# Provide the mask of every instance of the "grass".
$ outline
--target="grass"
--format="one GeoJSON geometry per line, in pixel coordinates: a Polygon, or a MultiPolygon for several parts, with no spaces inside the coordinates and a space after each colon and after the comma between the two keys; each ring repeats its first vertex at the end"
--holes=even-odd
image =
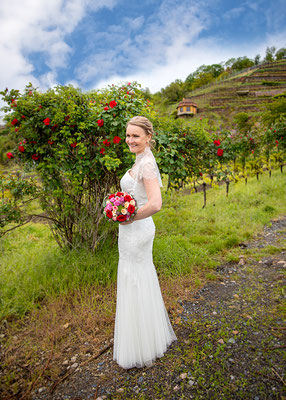
{"type": "MultiPolygon", "coordinates": [[[[63,370],[62,362],[78,353],[80,364],[86,359],[87,353],[95,354],[113,337],[116,291],[117,243],[109,241],[96,256],[85,252],[60,252],[47,227],[40,224],[30,224],[6,237],[1,243],[1,285],[2,316],[5,316],[0,327],[0,344],[2,349],[0,379],[0,398],[3,390],[4,399],[13,394],[16,398],[33,387],[33,382],[37,381],[37,387],[47,386],[47,381],[56,382],[63,370]]],[[[229,198],[225,199],[225,188],[221,187],[207,191],[207,207],[202,209],[203,193],[188,195],[181,193],[164,195],[164,206],[161,212],[154,216],[157,230],[154,246],[154,260],[159,276],[162,293],[172,324],[180,325],[179,314],[182,310],[181,303],[192,299],[196,290],[203,286],[207,280],[217,280],[217,274],[212,267],[226,261],[237,262],[242,251],[246,259],[260,259],[270,254],[274,254],[286,248],[270,246],[255,249],[247,248],[243,250],[237,245],[241,241],[248,240],[279,214],[285,213],[283,175],[276,170],[270,180],[265,174],[258,182],[251,178],[247,186],[242,183],[232,184],[229,198]]],[[[170,353],[159,366],[159,372],[162,376],[163,385],[158,381],[158,398],[166,398],[173,390],[173,375],[177,376],[196,365],[195,379],[204,394],[205,383],[199,376],[209,376],[212,388],[218,393],[221,386],[226,396],[229,388],[227,376],[223,376],[226,365],[224,348],[217,345],[216,338],[228,338],[229,330],[227,324],[231,324],[231,328],[239,330],[240,318],[244,329],[245,319],[238,315],[239,320],[231,322],[221,316],[225,325],[211,339],[205,329],[205,322],[198,323],[198,331],[194,328],[190,341],[203,341],[203,346],[188,347],[185,355],[179,347],[177,353],[170,353]],[[214,371],[206,369],[202,364],[208,355],[214,355],[219,368],[214,371]]],[[[237,381],[238,387],[244,383],[242,375],[237,381]]],[[[277,304],[277,311],[282,312],[282,304],[277,304]]],[[[257,294],[250,290],[249,294],[255,299],[257,294]]],[[[177,384],[183,391],[183,381],[177,384]]],[[[245,273],[252,273],[249,266],[245,273]]],[[[231,279],[237,279],[233,273],[231,279]]],[[[245,386],[250,383],[245,379],[245,386]]],[[[124,394],[122,398],[130,398],[124,394]]]]}
{"type": "MultiPolygon", "coordinates": [[[[223,260],[237,260],[238,243],[248,240],[273,218],[286,212],[286,186],[283,182],[284,176],[276,170],[270,179],[264,174],[258,183],[254,178],[249,180],[248,186],[241,182],[230,186],[229,198],[225,198],[225,187],[220,187],[207,191],[207,207],[202,210],[203,198],[202,192],[189,195],[174,193],[164,195],[162,211],[154,216],[156,235],[154,243],[154,263],[161,278],[174,278],[191,274],[195,279],[198,270],[208,273],[223,260]]],[[[116,281],[118,256],[117,241],[110,239],[95,255],[86,251],[63,251],[59,249],[47,225],[31,223],[14,231],[0,241],[1,260],[0,265],[1,280],[0,285],[1,296],[0,305],[0,317],[8,317],[14,315],[22,316],[32,309],[38,307],[44,302],[58,296],[63,296],[75,291],[92,287],[107,287],[116,281]]]]}

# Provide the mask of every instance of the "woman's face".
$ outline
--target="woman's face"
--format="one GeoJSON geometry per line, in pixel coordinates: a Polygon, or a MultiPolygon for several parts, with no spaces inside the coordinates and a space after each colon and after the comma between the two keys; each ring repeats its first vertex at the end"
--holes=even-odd
{"type": "Polygon", "coordinates": [[[130,151],[136,154],[138,154],[142,153],[145,149],[147,145],[147,144],[151,138],[151,135],[146,135],[146,134],[143,128],[133,125],[129,124],[127,127],[126,132],[126,142],[129,147],[130,151]]]}

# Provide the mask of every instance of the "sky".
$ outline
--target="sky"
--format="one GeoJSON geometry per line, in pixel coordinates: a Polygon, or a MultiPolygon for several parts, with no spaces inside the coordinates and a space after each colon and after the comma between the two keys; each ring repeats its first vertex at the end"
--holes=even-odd
{"type": "Polygon", "coordinates": [[[203,64],[208,65],[225,61],[232,57],[248,56],[253,59],[258,53],[264,58],[266,46],[286,47],[286,0],[247,0],[243,1],[223,0],[89,0],[0,0],[0,90],[15,88],[22,90],[30,82],[42,91],[59,84],[64,85],[71,84],[84,90],[102,88],[110,84],[136,80],[145,88],[149,88],[152,93],[158,91],[176,79],[185,80],[187,76],[203,64]]]}

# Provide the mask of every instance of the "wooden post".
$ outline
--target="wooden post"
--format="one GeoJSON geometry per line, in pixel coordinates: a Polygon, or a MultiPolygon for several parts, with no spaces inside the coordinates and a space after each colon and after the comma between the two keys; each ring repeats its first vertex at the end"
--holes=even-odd
{"type": "Polygon", "coordinates": [[[228,197],[229,190],[229,186],[230,182],[228,178],[226,181],[226,197],[228,197]]]}
{"type": "Polygon", "coordinates": [[[204,204],[202,208],[205,208],[206,204],[206,184],[207,183],[203,182],[203,186],[204,198],[204,204]]]}

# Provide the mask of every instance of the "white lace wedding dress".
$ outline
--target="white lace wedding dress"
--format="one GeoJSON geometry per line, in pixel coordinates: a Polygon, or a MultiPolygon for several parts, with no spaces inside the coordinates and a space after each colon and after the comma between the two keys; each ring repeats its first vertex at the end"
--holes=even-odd
{"type": "MultiPolygon", "coordinates": [[[[157,357],[162,357],[168,346],[177,339],[169,320],[164,304],[157,276],[152,257],[152,250],[155,228],[152,216],[126,225],[119,225],[119,237],[118,241],[119,251],[119,259],[117,281],[117,299],[115,325],[113,358],[121,367],[126,368],[150,366],[157,357]]],[[[151,179],[157,178],[161,187],[162,184],[159,171],[154,156],[148,146],[143,153],[137,155],[135,163],[131,170],[127,171],[120,181],[122,191],[132,194],[136,200],[139,208],[147,202],[147,197],[142,178],[151,179]]]]}

